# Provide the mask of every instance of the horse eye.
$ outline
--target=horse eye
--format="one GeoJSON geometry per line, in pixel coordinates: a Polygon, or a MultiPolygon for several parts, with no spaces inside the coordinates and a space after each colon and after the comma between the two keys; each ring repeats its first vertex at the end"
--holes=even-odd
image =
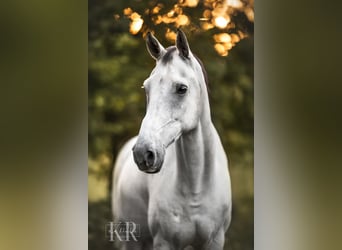
{"type": "Polygon", "coordinates": [[[184,95],[186,92],[188,88],[186,85],[182,84],[178,84],[176,87],[176,93],[180,95],[184,95]]]}

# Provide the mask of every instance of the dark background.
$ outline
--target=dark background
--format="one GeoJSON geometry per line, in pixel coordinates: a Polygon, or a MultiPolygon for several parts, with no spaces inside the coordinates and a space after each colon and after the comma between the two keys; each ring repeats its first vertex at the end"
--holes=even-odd
{"type": "Polygon", "coordinates": [[[113,244],[106,239],[104,229],[105,224],[113,220],[110,205],[113,162],[119,150],[126,141],[138,133],[142,119],[145,113],[145,92],[140,87],[152,70],[155,63],[146,50],[144,36],[147,30],[154,32],[159,41],[166,47],[174,44],[174,40],[169,38],[168,34],[177,29],[181,17],[189,19],[188,24],[180,26],[187,36],[192,52],[202,59],[209,77],[209,93],[213,123],[216,126],[229,159],[229,166],[232,182],[233,206],[233,216],[231,226],[226,236],[226,249],[253,249],[253,194],[253,123],[254,117],[253,76],[254,64],[253,19],[249,20],[245,13],[246,9],[252,10],[252,2],[241,3],[241,8],[221,5],[219,1],[213,1],[209,4],[199,0],[197,7],[182,6],[182,1],[109,1],[89,1],[88,63],[89,67],[88,86],[89,175],[88,180],[89,202],[89,249],[113,249],[113,244]],[[203,28],[204,21],[200,20],[206,10],[213,15],[212,20],[215,25],[214,15],[218,10],[231,16],[231,23],[225,28],[218,28],[214,26],[210,29],[203,28]],[[215,50],[215,44],[220,44],[216,34],[234,34],[240,38],[228,52],[228,56],[223,56],[224,52],[215,50]],[[138,32],[130,30],[131,20],[125,13],[135,12],[140,14],[145,23],[138,32]],[[162,16],[165,21],[159,24],[153,21],[162,16]],[[161,6],[158,13],[151,13],[155,6],[161,6]],[[179,13],[167,16],[168,12],[173,9],[179,13]],[[168,23],[171,17],[176,21],[168,23]]]}
{"type": "MultiPolygon", "coordinates": [[[[15,1],[1,1],[0,16],[0,86],[0,112],[1,116],[0,143],[1,196],[0,207],[0,249],[45,249],[88,249],[88,192],[87,187],[88,165],[87,121],[88,117],[87,44],[88,2],[59,0],[45,1],[15,1]]],[[[254,76],[255,112],[254,178],[255,182],[255,249],[266,250],[303,250],[340,249],[341,201],[341,118],[340,111],[342,96],[340,63],[342,38],[340,26],[342,3],[321,1],[277,1],[261,0],[255,2],[255,72],[254,76]]]]}

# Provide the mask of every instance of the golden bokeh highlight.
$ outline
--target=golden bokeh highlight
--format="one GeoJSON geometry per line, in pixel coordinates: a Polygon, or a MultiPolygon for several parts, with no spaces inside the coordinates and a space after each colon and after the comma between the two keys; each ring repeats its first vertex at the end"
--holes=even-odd
{"type": "Polygon", "coordinates": [[[224,33],[214,34],[213,37],[215,42],[215,46],[214,47],[218,54],[222,56],[226,56],[228,55],[228,51],[233,48],[233,46],[240,41],[243,37],[241,38],[238,34],[232,33],[233,34],[224,33]]]}
{"type": "Polygon", "coordinates": [[[230,34],[231,40],[234,44],[239,42],[240,41],[240,37],[236,34],[230,34]]]}
{"type": "Polygon", "coordinates": [[[133,34],[137,34],[140,30],[142,27],[144,20],[143,22],[143,18],[142,20],[141,17],[138,13],[134,12],[130,17],[132,21],[130,25],[130,32],[133,34]]]}
{"type": "Polygon", "coordinates": [[[164,6],[161,4],[159,4],[152,9],[152,14],[158,14],[162,8],[164,6]]]}
{"type": "Polygon", "coordinates": [[[244,12],[245,12],[246,15],[249,20],[249,21],[254,22],[254,10],[251,8],[246,8],[244,12]]]}
{"type": "Polygon", "coordinates": [[[214,25],[212,23],[204,22],[206,23],[202,23],[201,26],[204,30],[208,30],[214,28],[214,25]]]}
{"type": "Polygon", "coordinates": [[[188,16],[181,14],[183,15],[179,15],[176,20],[175,23],[176,23],[176,27],[185,26],[183,25],[188,25],[190,22],[190,18],[189,20],[188,16]]]}
{"type": "Polygon", "coordinates": [[[170,18],[174,16],[175,12],[174,10],[171,10],[166,14],[168,18],[169,16],[170,18]]]}
{"type": "Polygon", "coordinates": [[[130,33],[134,35],[138,33],[142,28],[144,22],[141,16],[141,15],[136,12],[132,12],[134,11],[130,8],[126,8],[123,10],[123,14],[128,17],[131,21],[130,26],[130,33]]]}
{"type": "MultiPolygon", "coordinates": [[[[131,34],[135,35],[141,32],[144,37],[148,29],[147,25],[144,25],[143,15],[145,19],[150,17],[154,25],[164,24],[171,25],[176,28],[184,27],[188,27],[192,30],[198,31],[200,29],[206,31],[212,29],[217,29],[221,31],[221,33],[212,35],[215,42],[214,48],[219,55],[224,56],[228,56],[228,51],[234,47],[242,39],[247,37],[247,33],[240,30],[236,30],[237,26],[232,18],[233,15],[238,11],[244,13],[250,22],[254,22],[254,0],[226,0],[222,1],[212,0],[204,0],[203,3],[204,9],[201,17],[198,18],[199,24],[197,25],[191,21],[190,15],[185,12],[187,8],[194,8],[198,6],[200,0],[178,0],[177,3],[166,9],[163,3],[159,3],[150,9],[145,9],[142,16],[129,7],[124,9],[123,14],[131,20],[129,30],[131,34]]],[[[174,41],[176,37],[176,33],[167,27],[165,34],[166,39],[170,41],[174,41]]],[[[114,15],[115,20],[119,19],[120,15],[114,15]]]]}
{"type": "Polygon", "coordinates": [[[132,12],[133,12],[131,8],[125,8],[123,11],[124,15],[128,16],[132,14],[132,12]]]}
{"type": "Polygon", "coordinates": [[[226,27],[228,24],[230,20],[231,19],[227,16],[217,16],[216,18],[215,16],[214,22],[215,26],[221,29],[227,28],[226,27]]]}
{"type": "Polygon", "coordinates": [[[180,4],[183,6],[191,7],[193,8],[197,6],[199,1],[200,0],[182,0],[184,1],[179,1],[179,5],[180,4]]]}
{"type": "Polygon", "coordinates": [[[224,45],[220,44],[221,43],[216,43],[214,46],[214,47],[218,54],[220,54],[222,56],[227,56],[228,54],[228,50],[225,49],[224,45]]]}
{"type": "Polygon", "coordinates": [[[243,3],[239,0],[227,0],[227,2],[228,6],[236,8],[241,8],[243,7],[243,3]]]}
{"type": "Polygon", "coordinates": [[[165,36],[169,41],[174,42],[176,39],[176,32],[173,31],[169,29],[167,29],[165,36]]]}
{"type": "Polygon", "coordinates": [[[231,41],[231,36],[227,33],[221,33],[219,34],[215,34],[214,37],[215,42],[226,43],[232,42],[231,41]]]}
{"type": "Polygon", "coordinates": [[[204,19],[209,20],[210,19],[212,15],[211,16],[211,11],[207,9],[203,12],[203,15],[204,19]]]}

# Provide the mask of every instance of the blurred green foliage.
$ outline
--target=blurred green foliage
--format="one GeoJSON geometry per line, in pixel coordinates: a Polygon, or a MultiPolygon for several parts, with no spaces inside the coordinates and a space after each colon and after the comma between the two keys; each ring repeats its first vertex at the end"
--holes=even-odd
{"type": "MultiPolygon", "coordinates": [[[[150,1],[148,6],[144,1],[115,1],[103,0],[99,1],[89,0],[89,84],[88,88],[89,122],[89,243],[89,249],[110,249],[114,247],[105,240],[104,223],[112,220],[110,209],[110,193],[112,168],[116,155],[123,144],[130,138],[138,133],[141,121],[145,112],[145,95],[141,87],[143,81],[147,78],[154,66],[155,62],[146,51],[145,42],[140,33],[133,35],[129,33],[129,19],[123,16],[123,9],[134,6],[134,10],[140,13],[158,1],[150,1]]],[[[218,55],[214,48],[213,34],[221,32],[215,28],[207,31],[201,30],[197,31],[186,26],[182,28],[187,35],[191,49],[203,62],[209,77],[209,92],[212,116],[213,122],[219,133],[229,159],[233,193],[233,220],[227,236],[229,239],[225,249],[253,249],[253,115],[253,38],[252,29],[248,29],[248,37],[243,39],[230,50],[228,57],[222,57],[218,55]]],[[[144,20],[162,44],[166,47],[173,44],[165,38],[166,29],[176,29],[166,23],[155,26],[148,20],[144,20]]],[[[189,10],[192,16],[200,15],[202,10],[200,5],[189,10]]],[[[167,5],[171,5],[173,1],[160,1],[167,5]]],[[[241,26],[244,22],[236,20],[241,26]]]]}

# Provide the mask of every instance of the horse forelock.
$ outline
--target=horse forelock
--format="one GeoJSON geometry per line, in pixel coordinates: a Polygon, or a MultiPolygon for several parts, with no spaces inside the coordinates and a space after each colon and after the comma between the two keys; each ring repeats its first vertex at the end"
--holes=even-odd
{"type": "MultiPolygon", "coordinates": [[[[174,54],[175,54],[177,50],[176,46],[171,46],[167,48],[166,47],[166,52],[163,56],[162,55],[161,62],[165,65],[169,63],[173,60],[174,54]]],[[[209,86],[208,77],[207,73],[201,60],[194,54],[193,54],[195,58],[199,64],[201,68],[207,88],[207,90],[209,86]]],[[[182,59],[187,60],[187,59],[182,57],[182,59]]]]}
{"type": "Polygon", "coordinates": [[[162,56],[161,60],[164,65],[165,65],[172,61],[174,52],[177,50],[175,46],[171,46],[171,47],[166,48],[166,53],[162,56]]]}

